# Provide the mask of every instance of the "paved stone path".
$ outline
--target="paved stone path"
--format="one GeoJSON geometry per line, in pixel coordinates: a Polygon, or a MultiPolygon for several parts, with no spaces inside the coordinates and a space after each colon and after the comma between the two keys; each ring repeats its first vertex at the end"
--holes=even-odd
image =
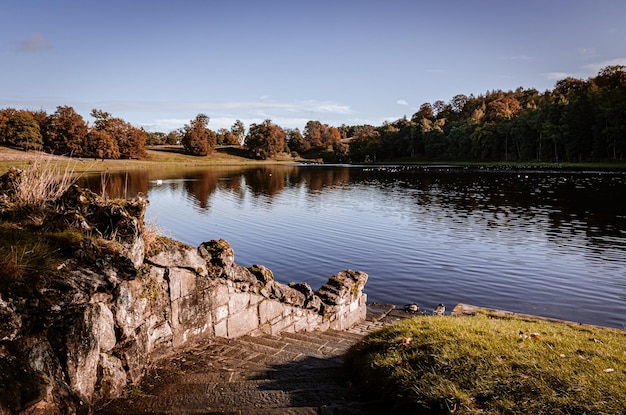
{"type": "Polygon", "coordinates": [[[391,306],[371,305],[368,309],[368,319],[346,331],[329,330],[325,332],[285,333],[279,336],[266,335],[257,337],[245,336],[235,339],[213,338],[172,358],[161,361],[146,377],[142,385],[129,397],[117,399],[98,408],[96,413],[102,415],[149,414],[302,415],[320,414],[333,415],[358,415],[370,413],[376,402],[369,402],[356,391],[341,375],[342,356],[348,348],[372,330],[408,316],[405,312],[393,310],[391,306]]]}

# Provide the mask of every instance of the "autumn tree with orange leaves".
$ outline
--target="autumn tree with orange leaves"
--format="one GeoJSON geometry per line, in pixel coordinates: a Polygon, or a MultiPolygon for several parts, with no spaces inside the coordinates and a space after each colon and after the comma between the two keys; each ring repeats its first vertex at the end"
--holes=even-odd
{"type": "Polygon", "coordinates": [[[215,148],[217,139],[216,134],[207,127],[210,119],[206,114],[198,114],[195,119],[191,120],[189,124],[185,125],[183,134],[181,139],[181,143],[188,154],[199,156],[204,156],[212,154],[215,148]]]}
{"type": "Polygon", "coordinates": [[[247,147],[251,154],[260,159],[265,159],[276,156],[276,155],[284,150],[285,146],[285,133],[283,129],[269,120],[265,120],[262,124],[251,124],[245,142],[247,147]]]}

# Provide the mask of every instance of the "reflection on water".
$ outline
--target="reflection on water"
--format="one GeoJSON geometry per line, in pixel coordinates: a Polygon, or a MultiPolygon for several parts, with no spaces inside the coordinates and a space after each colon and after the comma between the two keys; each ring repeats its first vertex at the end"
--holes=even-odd
{"type": "Polygon", "coordinates": [[[284,166],[268,166],[249,168],[223,167],[206,170],[145,171],[84,177],[82,184],[111,197],[131,197],[140,192],[149,195],[148,217],[157,222],[170,236],[195,246],[209,239],[227,238],[235,250],[238,264],[262,263],[272,269],[280,282],[306,281],[316,288],[329,276],[344,268],[360,269],[371,275],[366,289],[370,300],[399,304],[417,302],[427,309],[442,301],[451,305],[461,302],[618,327],[626,326],[626,212],[623,198],[626,193],[626,174],[619,172],[529,171],[494,171],[465,168],[284,166]]]}

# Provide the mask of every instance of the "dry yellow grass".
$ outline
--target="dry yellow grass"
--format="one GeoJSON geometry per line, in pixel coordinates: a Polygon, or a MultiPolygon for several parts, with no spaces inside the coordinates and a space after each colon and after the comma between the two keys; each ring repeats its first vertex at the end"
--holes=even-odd
{"type": "Polygon", "coordinates": [[[296,161],[292,157],[284,155],[268,160],[263,161],[246,158],[241,155],[242,152],[231,148],[219,148],[215,153],[208,157],[190,156],[182,153],[182,146],[159,146],[147,151],[147,158],[142,160],[105,160],[86,158],[71,158],[53,155],[47,153],[34,151],[25,152],[21,150],[0,146],[0,175],[13,167],[23,169],[36,160],[50,160],[50,167],[55,166],[62,168],[68,164],[72,164],[73,171],[76,173],[106,171],[116,171],[157,168],[161,168],[165,166],[188,167],[207,167],[212,166],[274,164],[292,163],[296,161]]]}
{"type": "Polygon", "coordinates": [[[65,164],[64,168],[55,165],[52,159],[40,157],[32,160],[19,176],[18,182],[14,190],[13,201],[18,208],[24,207],[37,208],[41,208],[46,202],[55,200],[63,194],[76,180],[73,168],[70,163],[65,164]]]}

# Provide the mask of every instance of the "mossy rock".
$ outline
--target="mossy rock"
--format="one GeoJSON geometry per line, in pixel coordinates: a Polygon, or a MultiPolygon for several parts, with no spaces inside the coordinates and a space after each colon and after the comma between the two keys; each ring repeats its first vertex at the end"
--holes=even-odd
{"type": "Polygon", "coordinates": [[[18,169],[14,167],[11,167],[8,172],[0,176],[0,193],[10,196],[14,195],[19,184],[21,180],[21,176],[23,175],[23,170],[18,169]]]}
{"type": "Polygon", "coordinates": [[[198,249],[201,256],[208,262],[213,265],[222,267],[232,265],[234,261],[234,252],[229,243],[223,239],[218,240],[212,240],[207,242],[203,242],[198,249]]]}
{"type": "Polygon", "coordinates": [[[274,276],[271,270],[262,265],[256,264],[248,268],[252,274],[256,277],[258,281],[262,283],[264,286],[273,281],[274,281],[274,276]]]}

